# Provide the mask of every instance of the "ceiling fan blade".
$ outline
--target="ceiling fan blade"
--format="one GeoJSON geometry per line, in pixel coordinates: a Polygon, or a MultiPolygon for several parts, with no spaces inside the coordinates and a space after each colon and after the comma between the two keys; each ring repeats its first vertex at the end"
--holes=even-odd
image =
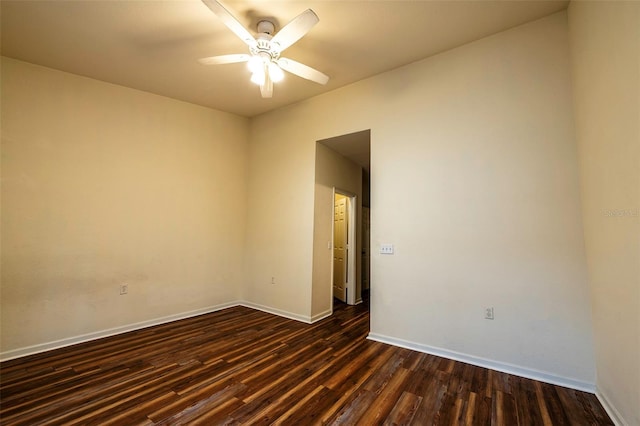
{"type": "Polygon", "coordinates": [[[218,0],[202,0],[205,5],[215,14],[220,18],[225,25],[250,47],[256,46],[257,42],[253,36],[218,0]]]}
{"type": "Polygon", "coordinates": [[[291,73],[320,84],[325,85],[329,81],[329,77],[321,72],[315,69],[303,64],[293,60],[286,58],[280,58],[277,62],[280,67],[284,70],[291,73]]]}
{"type": "Polygon", "coordinates": [[[265,76],[265,80],[263,84],[260,87],[262,98],[271,98],[273,94],[273,83],[270,77],[268,71],[265,76]]]}
{"type": "Polygon", "coordinates": [[[313,26],[319,22],[319,17],[310,9],[308,9],[300,14],[280,30],[276,34],[271,41],[272,45],[276,46],[278,51],[281,52],[296,42],[310,30],[313,26]]]}
{"type": "Polygon", "coordinates": [[[252,55],[246,54],[227,54],[229,55],[224,55],[209,57],[198,59],[198,62],[205,65],[224,64],[236,63],[243,62],[248,62],[252,55]]]}

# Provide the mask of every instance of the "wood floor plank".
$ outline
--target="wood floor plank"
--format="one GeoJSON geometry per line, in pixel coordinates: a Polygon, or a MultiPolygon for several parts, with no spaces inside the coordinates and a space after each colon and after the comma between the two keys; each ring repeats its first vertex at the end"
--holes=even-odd
{"type": "Polygon", "coordinates": [[[613,424],[594,395],[530,380],[426,354],[367,340],[369,329],[368,302],[364,303],[353,307],[337,302],[332,316],[313,324],[305,324],[244,307],[237,307],[0,363],[0,425],[176,425],[261,424],[294,425],[334,424],[339,425],[562,425],[613,424]]]}
{"type": "Polygon", "coordinates": [[[584,412],[588,413],[593,420],[592,424],[609,424],[610,419],[602,409],[601,405],[597,399],[591,398],[591,395],[583,392],[575,395],[581,403],[584,409],[584,412]]]}
{"type": "Polygon", "coordinates": [[[170,418],[179,417],[185,411],[198,411],[199,409],[193,407],[200,407],[204,405],[209,404],[211,400],[216,401],[219,403],[224,399],[227,394],[229,398],[234,397],[239,392],[245,388],[245,385],[236,382],[232,379],[225,379],[227,380],[217,382],[198,388],[192,392],[184,395],[179,395],[178,399],[154,410],[147,410],[147,418],[155,422],[160,422],[170,418]]]}
{"type": "Polygon", "coordinates": [[[338,397],[336,392],[321,385],[319,392],[312,398],[308,400],[303,404],[296,404],[294,410],[293,408],[286,413],[286,417],[281,422],[278,418],[275,423],[286,425],[312,425],[323,424],[321,421],[321,416],[326,413],[328,409],[338,397]]]}
{"type": "Polygon", "coordinates": [[[349,399],[349,403],[342,406],[342,407],[336,415],[325,423],[334,426],[343,425],[357,425],[360,418],[364,415],[371,405],[376,396],[374,392],[361,388],[349,399]]]}
{"type": "Polygon", "coordinates": [[[401,367],[397,372],[390,376],[388,381],[376,392],[377,396],[360,420],[364,424],[379,424],[383,423],[394,407],[402,395],[403,391],[403,387],[411,371],[401,367]]]}
{"type": "Polygon", "coordinates": [[[406,425],[411,424],[415,415],[417,408],[422,401],[422,397],[416,395],[408,392],[404,391],[395,404],[389,415],[385,418],[383,425],[385,426],[400,425],[406,425]]]}
{"type": "Polygon", "coordinates": [[[318,397],[322,391],[327,389],[321,385],[316,387],[316,388],[294,404],[286,411],[279,416],[272,424],[276,426],[287,424],[292,416],[304,406],[308,404],[311,400],[318,397]]]}
{"type": "Polygon", "coordinates": [[[226,415],[228,411],[237,407],[243,406],[242,402],[234,396],[245,387],[244,385],[237,383],[232,383],[206,397],[170,416],[166,417],[154,424],[163,425],[187,424],[199,418],[203,420],[207,418],[210,419],[214,416],[226,415]]]}
{"type": "Polygon", "coordinates": [[[347,404],[349,400],[355,398],[358,392],[362,388],[362,384],[369,380],[373,374],[378,363],[385,363],[393,353],[392,348],[387,348],[378,357],[374,357],[370,363],[363,365],[351,375],[337,374],[340,379],[338,383],[331,382],[332,387],[340,397],[336,399],[333,405],[327,409],[321,418],[323,424],[327,424],[338,415],[340,410],[347,404]]]}
{"type": "Polygon", "coordinates": [[[464,420],[459,423],[468,426],[475,424],[474,421],[476,411],[475,406],[476,406],[477,394],[473,392],[470,392],[469,397],[465,405],[464,412],[464,420]]]}
{"type": "Polygon", "coordinates": [[[486,396],[483,394],[479,394],[476,403],[476,409],[475,409],[473,425],[476,426],[487,426],[491,424],[491,415],[492,403],[491,398],[486,396]]]}
{"type": "Polygon", "coordinates": [[[426,388],[422,395],[422,402],[418,407],[414,419],[414,424],[419,425],[426,425],[445,424],[443,423],[438,423],[438,415],[440,407],[441,406],[443,397],[446,393],[446,387],[441,381],[432,380],[426,388]]]}

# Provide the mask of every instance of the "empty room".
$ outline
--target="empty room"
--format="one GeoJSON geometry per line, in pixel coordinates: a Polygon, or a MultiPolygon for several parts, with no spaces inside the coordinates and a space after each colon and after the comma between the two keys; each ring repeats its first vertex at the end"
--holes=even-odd
{"type": "Polygon", "coordinates": [[[186,424],[611,425],[640,426],[640,1],[261,1],[209,0],[37,1],[1,0],[0,424],[5,425],[167,425],[186,424]]]}

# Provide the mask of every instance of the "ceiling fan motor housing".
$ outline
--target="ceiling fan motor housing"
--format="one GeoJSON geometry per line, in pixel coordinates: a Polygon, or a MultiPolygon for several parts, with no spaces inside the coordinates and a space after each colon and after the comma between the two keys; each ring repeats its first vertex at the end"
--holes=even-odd
{"type": "MultiPolygon", "coordinates": [[[[269,33],[265,32],[259,32],[256,36],[256,40],[257,44],[253,47],[250,48],[252,55],[260,56],[264,58],[268,55],[271,61],[277,60],[280,55],[280,53],[276,47],[271,42],[272,37],[269,33]]],[[[261,21],[258,25],[258,30],[260,30],[263,23],[269,24],[271,29],[274,28],[272,23],[268,21],[261,21]]]]}

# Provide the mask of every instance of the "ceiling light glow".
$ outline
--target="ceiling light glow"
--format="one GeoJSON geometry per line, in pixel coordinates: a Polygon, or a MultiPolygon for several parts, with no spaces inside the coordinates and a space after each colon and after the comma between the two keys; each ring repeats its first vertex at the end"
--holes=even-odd
{"type": "Polygon", "coordinates": [[[280,67],[275,63],[271,62],[268,67],[269,75],[272,81],[274,82],[278,82],[282,81],[284,77],[284,73],[280,67]]]}
{"type": "Polygon", "coordinates": [[[258,69],[262,69],[264,65],[263,60],[258,56],[253,56],[248,60],[247,64],[249,69],[252,73],[255,73],[258,69]]]}
{"type": "Polygon", "coordinates": [[[264,67],[259,67],[252,73],[251,82],[252,82],[258,85],[263,85],[265,81],[265,72],[264,67]]]}

